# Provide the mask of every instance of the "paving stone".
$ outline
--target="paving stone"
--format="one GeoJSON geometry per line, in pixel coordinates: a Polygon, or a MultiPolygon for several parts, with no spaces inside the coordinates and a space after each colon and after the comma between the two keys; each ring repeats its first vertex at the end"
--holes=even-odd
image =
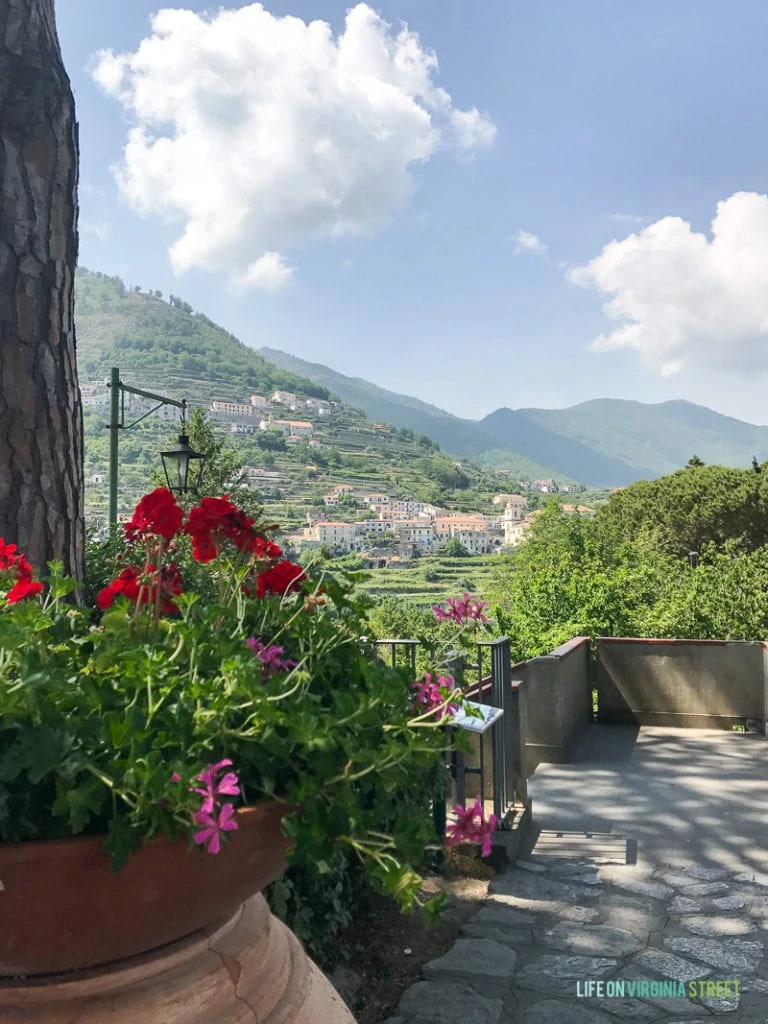
{"type": "Polygon", "coordinates": [[[462,935],[468,937],[490,939],[503,944],[514,947],[521,946],[530,946],[534,944],[534,934],[532,928],[507,928],[499,926],[485,925],[471,921],[463,926],[462,935]]]}
{"type": "Polygon", "coordinates": [[[650,878],[657,869],[655,865],[644,862],[630,865],[624,864],[606,864],[600,867],[600,874],[603,879],[607,881],[614,881],[618,879],[633,878],[650,878]]]}
{"type": "Polygon", "coordinates": [[[737,910],[745,908],[746,904],[746,900],[740,896],[734,895],[728,895],[730,896],[718,897],[711,900],[712,905],[717,908],[723,910],[737,910]]]}
{"type": "Polygon", "coordinates": [[[597,862],[591,858],[579,857],[563,857],[559,858],[553,858],[549,869],[554,873],[561,875],[574,873],[580,871],[592,871],[596,869],[597,862]]]}
{"type": "MultiPolygon", "coordinates": [[[[613,1015],[623,1021],[639,1021],[658,1020],[658,1009],[638,999],[625,999],[613,998],[611,999],[600,999],[590,1000],[590,1004],[613,1015]]],[[[710,1020],[707,1024],[713,1024],[710,1020]]]]}
{"type": "Polygon", "coordinates": [[[546,872],[547,868],[545,865],[529,860],[524,860],[518,859],[515,863],[515,867],[521,869],[537,873],[541,873],[546,872]]]}
{"type": "Polygon", "coordinates": [[[768,919],[768,898],[764,897],[749,901],[748,913],[752,916],[760,920],[768,919]]]}
{"type": "Polygon", "coordinates": [[[624,890],[641,895],[659,899],[663,899],[673,894],[673,889],[664,883],[644,878],[637,878],[628,877],[620,879],[611,879],[612,885],[624,890]]]}
{"type": "Polygon", "coordinates": [[[706,977],[711,974],[710,970],[687,960],[656,949],[648,949],[638,954],[631,962],[640,964],[644,967],[672,980],[685,982],[706,977]]]}
{"type": "Polygon", "coordinates": [[[515,898],[522,902],[535,902],[539,901],[576,904],[598,898],[599,894],[595,887],[583,887],[544,875],[534,874],[512,870],[494,878],[489,885],[489,891],[493,894],[507,895],[515,898]]]}
{"type": "Polygon", "coordinates": [[[472,920],[472,923],[494,926],[518,928],[536,925],[540,919],[534,915],[520,910],[514,907],[497,904],[487,904],[481,908],[472,920]]]}
{"type": "Polygon", "coordinates": [[[593,907],[569,906],[560,911],[558,916],[563,919],[583,923],[590,923],[600,916],[600,912],[597,908],[593,907]]]}
{"type": "Polygon", "coordinates": [[[490,892],[486,898],[486,905],[494,908],[523,909],[540,917],[559,914],[566,906],[565,901],[533,900],[523,897],[490,892]]]}
{"type": "Polygon", "coordinates": [[[740,1002],[739,997],[721,998],[700,997],[700,1002],[714,1013],[723,1013],[734,1012],[739,1008],[740,1002]]]}
{"type": "Polygon", "coordinates": [[[684,891],[684,895],[689,896],[704,896],[713,895],[719,893],[726,893],[729,889],[729,885],[724,882],[704,882],[687,886],[684,891]]]}
{"type": "Polygon", "coordinates": [[[675,937],[667,937],[663,941],[668,948],[694,957],[721,969],[742,972],[755,972],[763,956],[763,942],[732,938],[726,939],[675,937]]]}
{"type": "Polygon", "coordinates": [[[608,1017],[594,1009],[592,1005],[588,1006],[582,1006],[578,1004],[562,1002],[558,1000],[546,999],[533,1004],[526,1009],[522,1016],[517,1019],[520,1024],[611,1024],[615,1018],[608,1017]]]}
{"type": "Polygon", "coordinates": [[[523,966],[515,978],[515,987],[548,993],[561,992],[575,996],[575,982],[579,980],[603,978],[617,969],[618,963],[616,959],[608,958],[566,955],[545,954],[523,966]]]}
{"type": "Polygon", "coordinates": [[[420,1024],[499,1024],[502,1018],[503,1006],[501,999],[480,995],[467,985],[451,983],[441,979],[435,982],[423,981],[417,983],[407,990],[403,996],[399,1008],[401,1015],[420,1024]]]}
{"type": "Polygon", "coordinates": [[[492,981],[509,981],[513,977],[517,964],[517,954],[506,945],[488,938],[459,938],[445,955],[424,965],[423,971],[427,978],[447,976],[453,979],[492,981]]]}
{"type": "Polygon", "coordinates": [[[749,993],[750,992],[755,992],[763,994],[768,994],[768,981],[759,977],[752,978],[743,979],[742,986],[742,991],[749,993]]]}
{"type": "Polygon", "coordinates": [[[668,904],[667,909],[670,914],[677,914],[696,913],[702,911],[704,908],[701,902],[688,897],[677,896],[668,904]]]}
{"type": "Polygon", "coordinates": [[[569,951],[580,955],[603,956],[622,956],[640,949],[645,943],[630,931],[605,925],[591,925],[575,922],[561,921],[551,929],[539,932],[538,937],[541,945],[569,951]]]}
{"type": "Polygon", "coordinates": [[[733,876],[734,881],[750,883],[762,887],[768,887],[768,874],[756,872],[742,872],[733,876]]]}
{"type": "Polygon", "coordinates": [[[683,1018],[665,1021],[664,1024],[712,1024],[712,1017],[703,1018],[699,1017],[694,1019],[688,1018],[683,1018]]]}
{"type": "Polygon", "coordinates": [[[604,918],[604,923],[630,931],[646,940],[649,933],[663,927],[666,922],[666,916],[662,908],[657,903],[621,893],[608,893],[596,904],[604,918]]]}
{"type": "Polygon", "coordinates": [[[746,918],[717,915],[710,916],[702,915],[681,917],[680,925],[692,934],[702,936],[721,936],[749,934],[757,930],[757,926],[746,918]]]}
{"type": "Polygon", "coordinates": [[[688,874],[680,872],[666,871],[657,876],[660,880],[676,888],[686,888],[692,885],[701,883],[702,880],[688,874]]]}
{"type": "Polygon", "coordinates": [[[704,881],[710,881],[721,880],[727,877],[728,872],[724,868],[708,867],[701,865],[688,865],[682,870],[687,874],[704,881]]]}

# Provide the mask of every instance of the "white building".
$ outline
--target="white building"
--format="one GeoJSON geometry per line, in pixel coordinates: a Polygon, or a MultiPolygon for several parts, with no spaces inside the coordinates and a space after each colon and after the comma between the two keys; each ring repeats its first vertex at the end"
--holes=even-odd
{"type": "Polygon", "coordinates": [[[268,399],[264,396],[253,394],[249,396],[250,405],[258,410],[262,410],[267,407],[269,403],[268,399]]]}
{"type": "Polygon", "coordinates": [[[296,404],[296,394],[291,392],[279,390],[275,390],[271,397],[271,402],[275,404],[285,405],[294,408],[296,404]]]}
{"type": "Polygon", "coordinates": [[[264,430],[268,430],[272,429],[281,431],[286,438],[305,439],[310,439],[313,435],[313,426],[311,422],[307,421],[277,419],[273,420],[270,416],[266,418],[262,418],[259,424],[259,429],[264,430]]]}
{"type": "Polygon", "coordinates": [[[524,510],[527,508],[527,499],[524,495],[504,493],[501,493],[494,496],[492,502],[494,506],[505,506],[509,505],[524,510]]]}
{"type": "Polygon", "coordinates": [[[259,416],[259,411],[254,405],[243,403],[229,402],[216,400],[211,403],[209,413],[211,420],[218,421],[225,421],[234,419],[247,421],[259,416]]]}
{"type": "Polygon", "coordinates": [[[258,424],[254,423],[236,422],[232,422],[230,425],[230,432],[234,435],[247,435],[252,434],[258,431],[258,424]]]}
{"type": "Polygon", "coordinates": [[[311,528],[311,539],[331,549],[335,549],[347,552],[357,550],[360,545],[358,539],[358,524],[341,522],[324,522],[320,521],[311,528]]]}
{"type": "Polygon", "coordinates": [[[306,408],[322,416],[329,416],[331,412],[331,407],[330,402],[321,399],[313,398],[308,398],[305,402],[306,408]]]}

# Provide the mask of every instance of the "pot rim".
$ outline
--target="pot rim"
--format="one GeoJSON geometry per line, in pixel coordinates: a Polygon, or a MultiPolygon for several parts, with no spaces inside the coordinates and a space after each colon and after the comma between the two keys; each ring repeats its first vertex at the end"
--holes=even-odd
{"type": "MultiPolygon", "coordinates": [[[[0,840],[0,863],[5,853],[12,851],[24,851],[25,858],[34,859],[38,856],[46,856],[58,850],[62,852],[73,852],[82,847],[99,842],[103,845],[109,833],[99,832],[48,839],[26,839],[11,843],[5,843],[0,840]]],[[[246,819],[277,807],[284,808],[282,818],[299,808],[277,797],[270,797],[236,808],[235,815],[246,819]]],[[[146,847],[164,844],[182,844],[186,841],[192,846],[192,837],[180,834],[173,839],[161,833],[144,840],[138,849],[130,852],[129,863],[131,857],[146,847]]]]}

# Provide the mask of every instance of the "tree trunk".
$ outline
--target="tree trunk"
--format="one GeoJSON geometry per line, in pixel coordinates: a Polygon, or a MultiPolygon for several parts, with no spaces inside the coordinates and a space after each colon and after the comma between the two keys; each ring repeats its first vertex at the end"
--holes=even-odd
{"type": "Polygon", "coordinates": [[[82,408],[76,370],[73,288],[78,246],[77,214],[78,139],[73,96],[63,64],[55,26],[53,0],[0,0],[0,299],[0,537],[19,546],[39,571],[52,559],[64,561],[66,571],[82,579],[84,552],[82,408]]]}

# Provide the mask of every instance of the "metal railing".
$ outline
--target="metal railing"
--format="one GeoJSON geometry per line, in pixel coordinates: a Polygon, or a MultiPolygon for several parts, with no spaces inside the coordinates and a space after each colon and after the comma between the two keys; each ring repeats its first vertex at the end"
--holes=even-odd
{"type": "MultiPolygon", "coordinates": [[[[477,779],[477,791],[470,794],[471,800],[479,793],[484,806],[489,803],[497,820],[497,831],[502,832],[511,828],[515,819],[528,805],[526,758],[526,715],[524,682],[511,679],[510,641],[506,636],[495,640],[478,642],[476,660],[473,664],[461,655],[451,655],[444,664],[454,675],[462,679],[467,699],[502,709],[504,713],[494,721],[484,733],[469,733],[472,750],[466,753],[452,745],[446,766],[451,778],[450,796],[457,805],[465,806],[472,780],[477,779]]],[[[386,639],[375,641],[385,659],[394,667],[409,669],[415,680],[419,641],[410,639],[386,639]]],[[[436,809],[435,818],[444,817],[436,809]]]]}

